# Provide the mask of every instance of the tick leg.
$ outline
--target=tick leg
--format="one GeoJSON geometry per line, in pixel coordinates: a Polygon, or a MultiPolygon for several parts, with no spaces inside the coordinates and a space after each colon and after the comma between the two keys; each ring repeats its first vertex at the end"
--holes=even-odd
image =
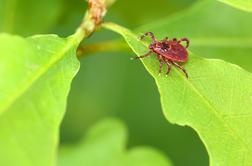
{"type": "Polygon", "coordinates": [[[177,39],[175,38],[173,38],[173,41],[177,41],[177,39]]]}
{"type": "Polygon", "coordinates": [[[188,79],[188,75],[186,71],[183,67],[176,63],[171,61],[171,63],[177,67],[181,70],[183,71],[183,72],[186,76],[188,79]]]}
{"type": "Polygon", "coordinates": [[[153,43],[156,43],[156,40],[154,34],[151,32],[146,32],[145,34],[140,37],[140,39],[141,41],[144,37],[149,36],[151,37],[153,43]]]}
{"type": "Polygon", "coordinates": [[[159,63],[162,59],[162,56],[158,54],[157,53],[157,58],[159,61],[159,63]]]}
{"type": "Polygon", "coordinates": [[[167,41],[168,39],[168,37],[165,37],[163,40],[163,41],[167,41]]]}
{"type": "Polygon", "coordinates": [[[160,64],[159,72],[159,76],[161,74],[164,62],[163,60],[159,60],[160,64]]]}
{"type": "Polygon", "coordinates": [[[171,64],[167,61],[166,60],[167,70],[166,75],[167,77],[170,72],[171,68],[171,64]]]}
{"type": "Polygon", "coordinates": [[[166,37],[160,42],[167,43],[168,41],[168,37],[166,37]]]}
{"type": "Polygon", "coordinates": [[[186,43],[186,48],[190,47],[189,46],[189,42],[190,43],[189,39],[185,38],[181,38],[178,42],[179,43],[183,41],[187,42],[186,43]]]}
{"type": "Polygon", "coordinates": [[[143,58],[151,55],[152,51],[149,51],[149,52],[141,56],[136,56],[131,58],[131,60],[143,58]]]}

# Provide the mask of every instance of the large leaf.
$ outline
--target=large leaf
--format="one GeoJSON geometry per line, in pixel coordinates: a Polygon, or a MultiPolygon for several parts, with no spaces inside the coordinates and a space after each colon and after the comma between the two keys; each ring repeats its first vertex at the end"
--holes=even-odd
{"type": "Polygon", "coordinates": [[[76,57],[76,49],[80,40],[78,34],[65,39],[62,39],[55,35],[34,36],[26,39],[21,37],[4,34],[0,34],[0,77],[1,75],[0,85],[0,161],[1,165],[20,166],[53,166],[58,142],[58,134],[59,126],[65,111],[67,94],[69,90],[71,81],[79,67],[79,63],[76,57]]]}
{"type": "Polygon", "coordinates": [[[159,166],[170,166],[171,164],[161,153],[151,148],[145,147],[140,147],[134,148],[128,151],[125,150],[126,146],[126,136],[127,138],[126,130],[123,124],[119,121],[112,119],[108,119],[99,123],[90,129],[85,138],[79,145],[75,146],[67,146],[63,147],[60,151],[59,158],[59,166],[96,166],[159,166]]]}
{"type": "Polygon", "coordinates": [[[219,0],[219,1],[223,2],[232,6],[243,10],[252,12],[252,0],[219,0]]]}
{"type": "Polygon", "coordinates": [[[29,35],[37,33],[42,33],[48,31],[55,23],[55,22],[59,16],[61,9],[61,4],[63,0],[41,0],[37,1],[31,0],[0,0],[0,32],[6,32],[25,35],[29,35]]]}
{"type": "Polygon", "coordinates": [[[252,25],[252,13],[249,13],[241,11],[217,1],[207,0],[198,3],[191,8],[183,12],[171,17],[167,17],[157,21],[151,22],[137,30],[142,33],[147,31],[151,31],[159,38],[163,38],[167,35],[169,38],[178,37],[176,38],[187,37],[190,39],[190,50],[198,55],[213,58],[223,59],[230,62],[237,64],[250,71],[252,71],[252,67],[251,63],[252,59],[252,33],[251,29],[252,25]],[[220,11],[222,12],[215,12],[220,11]]]}
{"type": "MultiPolygon", "coordinates": [[[[163,75],[158,76],[158,70],[159,66],[158,62],[154,56],[142,60],[145,67],[154,78],[157,84],[161,97],[161,102],[165,116],[170,122],[182,125],[187,125],[196,130],[206,146],[210,157],[210,165],[217,165],[242,166],[249,166],[252,162],[252,112],[251,103],[252,105],[252,75],[235,65],[219,60],[211,60],[198,57],[190,53],[190,59],[184,66],[189,74],[189,80],[179,71],[174,66],[168,78],[163,75]]],[[[125,28],[116,25],[112,23],[108,23],[103,26],[122,35],[137,55],[142,55],[148,51],[148,44],[139,41],[138,37],[125,28]]]]}

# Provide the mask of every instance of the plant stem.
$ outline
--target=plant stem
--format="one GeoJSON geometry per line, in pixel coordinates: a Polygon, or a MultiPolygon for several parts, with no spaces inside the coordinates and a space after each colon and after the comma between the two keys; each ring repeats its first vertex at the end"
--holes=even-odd
{"type": "Polygon", "coordinates": [[[77,41],[76,42],[80,43],[83,39],[88,37],[89,36],[100,26],[101,22],[107,11],[107,7],[113,3],[115,1],[113,0],[88,0],[88,10],[85,15],[80,25],[73,36],[77,41]]]}
{"type": "Polygon", "coordinates": [[[129,49],[129,48],[126,43],[120,40],[110,40],[112,41],[108,41],[86,45],[81,46],[78,48],[77,57],[80,58],[89,54],[100,52],[109,52],[124,51],[128,51],[129,49]]]}

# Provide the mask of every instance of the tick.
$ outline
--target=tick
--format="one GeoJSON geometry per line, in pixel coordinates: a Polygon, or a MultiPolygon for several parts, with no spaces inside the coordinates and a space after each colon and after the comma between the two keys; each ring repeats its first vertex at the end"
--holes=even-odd
{"type": "Polygon", "coordinates": [[[168,65],[167,66],[166,77],[170,72],[171,68],[171,64],[179,68],[186,76],[188,79],[188,75],[186,71],[179,63],[184,63],[188,61],[188,54],[187,49],[189,46],[189,40],[186,38],[180,38],[182,39],[178,40],[175,38],[171,39],[173,40],[168,40],[168,37],[167,37],[160,41],[157,40],[152,32],[147,32],[139,38],[142,40],[145,36],[150,36],[152,40],[152,42],[149,46],[150,51],[142,56],[138,56],[131,59],[137,59],[144,58],[151,55],[152,53],[156,53],[158,59],[160,63],[159,72],[160,75],[164,64],[168,65]],[[181,42],[186,42],[186,46],[182,46],[181,42]]]}

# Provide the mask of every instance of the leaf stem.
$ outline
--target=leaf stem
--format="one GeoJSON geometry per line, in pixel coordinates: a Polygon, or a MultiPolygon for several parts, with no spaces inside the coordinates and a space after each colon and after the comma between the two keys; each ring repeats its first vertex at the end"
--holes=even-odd
{"type": "Polygon", "coordinates": [[[77,42],[80,43],[83,39],[88,37],[89,36],[100,26],[101,22],[107,11],[107,7],[108,7],[113,4],[114,0],[88,0],[88,10],[84,16],[82,22],[78,28],[75,33],[72,37],[76,38],[77,42]]]}

